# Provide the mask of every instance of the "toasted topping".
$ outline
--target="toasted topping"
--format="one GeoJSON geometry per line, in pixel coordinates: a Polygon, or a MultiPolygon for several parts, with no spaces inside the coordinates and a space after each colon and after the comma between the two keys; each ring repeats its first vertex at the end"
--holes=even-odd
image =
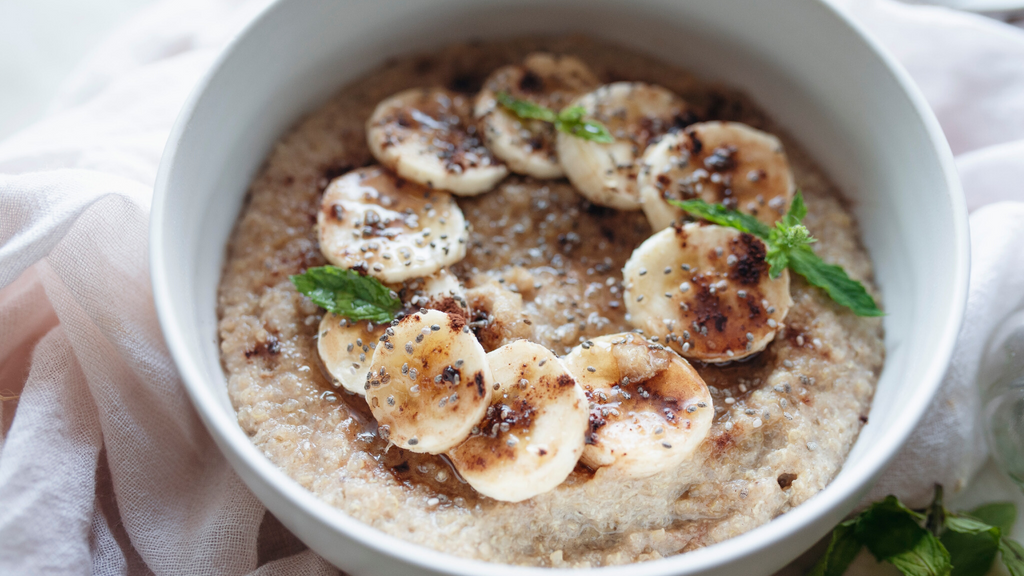
{"type": "Polygon", "coordinates": [[[484,350],[473,335],[463,330],[463,317],[435,310],[427,310],[404,317],[375,351],[364,384],[367,402],[379,425],[387,426],[390,442],[415,452],[442,453],[463,441],[477,422],[482,419],[491,398],[493,380],[484,350]]]}
{"type": "Polygon", "coordinates": [[[540,178],[558,178],[564,174],[555,149],[555,124],[558,112],[577,96],[598,86],[598,80],[585,64],[575,57],[536,53],[526,57],[522,64],[501,67],[490,75],[476,100],[475,114],[480,123],[484,140],[493,153],[504,161],[512,171],[540,178]],[[518,102],[532,110],[544,110],[544,114],[517,113],[517,108],[508,106],[508,102],[518,102]],[[501,103],[498,96],[504,96],[501,103]]]}
{"type": "Polygon", "coordinates": [[[487,356],[496,387],[484,417],[468,439],[449,453],[453,463],[468,483],[481,493],[498,500],[520,501],[550,490],[565,480],[574,467],[583,450],[589,412],[585,395],[561,361],[543,346],[522,339],[492,351],[487,356]]]}
{"type": "Polygon", "coordinates": [[[784,215],[795,190],[795,183],[781,142],[774,136],[735,122],[704,122],[691,125],[682,131],[667,135],[645,151],[638,181],[644,211],[655,230],[662,230],[685,213],[666,201],[699,198],[709,203],[718,203],[753,216],[770,225],[784,215]]]}
{"type": "Polygon", "coordinates": [[[467,97],[441,88],[419,88],[405,91],[390,97],[379,104],[367,122],[367,139],[372,154],[384,165],[394,170],[401,176],[428,187],[446,190],[459,195],[476,195],[492,189],[507,173],[506,167],[497,160],[483,144],[472,121],[471,104],[467,97]]]}
{"type": "Polygon", "coordinates": [[[659,231],[637,248],[623,270],[626,293],[625,300],[632,324],[669,345],[685,357],[710,362],[725,362],[742,358],[763,350],[774,337],[792,302],[789,292],[789,278],[785,270],[777,280],[770,277],[764,242],[754,236],[730,228],[692,223],[659,231]],[[667,274],[645,276],[640,272],[645,268],[659,268],[665,266],[667,274]]]}
{"type": "Polygon", "coordinates": [[[671,130],[678,130],[693,122],[695,118],[685,101],[662,87],[640,83],[620,82],[601,87],[576,99],[571,105],[583,107],[583,118],[597,121],[606,126],[614,139],[612,143],[604,144],[579,138],[560,132],[557,137],[557,150],[567,177],[580,192],[594,203],[619,209],[634,210],[640,208],[640,196],[637,181],[640,165],[638,160],[650,143],[671,130]]]}
{"type": "Polygon", "coordinates": [[[714,414],[710,392],[702,379],[688,363],[671,350],[632,333],[622,333],[596,338],[574,349],[565,359],[567,367],[587,393],[590,401],[590,423],[582,462],[591,468],[608,467],[628,477],[644,477],[676,468],[689,459],[708,433],[714,414]]]}
{"type": "Polygon", "coordinates": [[[334,265],[355,270],[391,283],[433,274],[465,257],[467,224],[461,211],[451,196],[444,192],[428,189],[398,177],[378,166],[356,169],[333,181],[325,191],[318,216],[318,236],[323,254],[334,265]]]}

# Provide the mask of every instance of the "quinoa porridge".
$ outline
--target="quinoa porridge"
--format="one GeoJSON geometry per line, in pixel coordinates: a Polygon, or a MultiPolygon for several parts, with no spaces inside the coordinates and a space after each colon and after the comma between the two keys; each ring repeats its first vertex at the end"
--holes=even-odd
{"type": "MultiPolygon", "coordinates": [[[[715,364],[691,361],[710,395],[711,424],[706,436],[681,465],[638,479],[579,463],[556,488],[515,503],[491,499],[468,486],[447,456],[413,452],[385,442],[365,399],[333,384],[317,351],[318,328],[325,312],[297,291],[288,276],[325,264],[316,228],[323,192],[334,178],[375,162],[367,143],[366,123],[379,102],[405,89],[441,85],[472,98],[489,73],[537,51],[574,55],[586,63],[600,82],[640,81],[663,86],[684,100],[693,119],[741,122],[781,138],[795,181],[809,208],[804,223],[818,240],[814,251],[828,262],[838,264],[876,296],[870,262],[839,192],[789,137],[742,94],[702,82],[683,71],[619,47],[577,36],[457,45],[393,61],[350,84],[280,139],[255,179],[230,242],[218,299],[222,360],[239,423],[268,458],[327,503],[390,535],[456,555],[503,563],[559,567],[603,566],[655,559],[703,547],[755,528],[815,495],[835,477],[867,416],[884,355],[881,320],[856,316],[795,274],[789,277],[790,309],[766,349],[742,360],[715,364]]],[[[521,338],[564,356],[582,343],[636,328],[627,318],[623,269],[633,253],[653,232],[644,211],[612,209],[587,200],[564,178],[542,180],[515,174],[502,177],[492,192],[455,198],[468,224],[464,257],[447,268],[465,287],[465,324],[488,352],[521,338]]],[[[370,325],[363,344],[372,357],[383,328],[370,325]]],[[[404,302],[412,289],[407,282],[399,291],[404,302]]]]}

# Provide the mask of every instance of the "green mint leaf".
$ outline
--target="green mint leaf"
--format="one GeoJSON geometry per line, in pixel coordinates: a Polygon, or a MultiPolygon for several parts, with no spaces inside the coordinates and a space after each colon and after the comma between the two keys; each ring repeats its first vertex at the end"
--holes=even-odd
{"type": "Polygon", "coordinates": [[[547,108],[522,99],[518,99],[510,95],[507,91],[497,92],[496,99],[501,105],[517,116],[522,119],[534,119],[552,123],[557,120],[557,115],[551,110],[547,108]]]}
{"type": "Polygon", "coordinates": [[[1001,559],[1004,564],[1012,576],[1024,576],[1024,547],[1015,541],[1006,537],[1000,538],[999,548],[1001,559]]]}
{"type": "Polygon", "coordinates": [[[801,192],[797,191],[791,203],[785,219],[789,225],[799,224],[807,214],[807,209],[801,192]]]}
{"type": "Polygon", "coordinates": [[[856,520],[850,520],[840,524],[833,530],[832,537],[825,555],[819,561],[807,576],[842,576],[862,548],[862,544],[856,537],[854,532],[856,520]]]}
{"type": "Polygon", "coordinates": [[[666,199],[670,204],[698,217],[718,225],[729,227],[754,235],[763,240],[767,241],[772,231],[771,227],[752,216],[738,211],[732,210],[720,204],[710,204],[702,200],[696,199],[682,201],[671,199],[666,199]]]}
{"type": "Polygon", "coordinates": [[[584,119],[585,109],[580,106],[574,106],[556,113],[550,109],[525,100],[513,97],[507,92],[503,91],[496,94],[496,100],[504,107],[521,119],[533,119],[555,124],[555,128],[560,131],[583,139],[601,143],[610,143],[615,140],[604,125],[598,122],[584,119]]]}
{"type": "Polygon", "coordinates": [[[918,524],[925,519],[924,515],[907,508],[894,496],[890,496],[869,506],[857,519],[855,535],[872,553],[879,561],[886,560],[891,557],[914,549],[924,534],[930,534],[918,524]]]}
{"type": "Polygon", "coordinates": [[[585,109],[581,106],[574,106],[560,111],[555,124],[556,129],[574,136],[599,143],[610,143],[615,140],[605,126],[599,122],[583,119],[585,109]]]}
{"type": "Polygon", "coordinates": [[[808,247],[805,246],[799,249],[792,250],[789,255],[789,268],[806,279],[811,284],[825,290],[836,303],[849,308],[858,316],[876,317],[884,315],[873,299],[867,292],[863,284],[850,278],[840,266],[827,264],[808,247]]]}
{"type": "Polygon", "coordinates": [[[950,555],[938,538],[928,531],[922,529],[922,535],[911,549],[886,559],[906,576],[950,576],[952,569],[950,555]]]}
{"type": "Polygon", "coordinates": [[[966,513],[966,515],[990,525],[1000,528],[1002,535],[1008,535],[1011,533],[1017,517],[1017,510],[1015,505],[1010,502],[998,502],[983,505],[966,513]]]}
{"type": "Polygon", "coordinates": [[[787,251],[770,249],[766,254],[765,260],[770,266],[769,273],[770,277],[774,279],[779,277],[784,269],[789,266],[789,256],[787,251]]]}
{"type": "Polygon", "coordinates": [[[880,316],[884,314],[860,282],[851,279],[841,267],[824,263],[808,246],[815,241],[799,220],[807,214],[801,193],[797,193],[786,216],[772,228],[750,215],[730,209],[720,204],[711,204],[698,199],[682,201],[667,199],[670,204],[711,223],[732,228],[755,235],[765,241],[767,249],[766,261],[770,266],[769,275],[776,279],[786,267],[801,275],[811,284],[825,290],[835,302],[849,308],[858,316],[880,316]]]}
{"type": "Polygon", "coordinates": [[[948,550],[953,567],[952,576],[983,576],[988,573],[999,549],[1000,529],[975,519],[964,516],[946,515],[945,530],[940,539],[943,546],[948,550]]]}
{"type": "Polygon", "coordinates": [[[375,278],[361,275],[354,271],[328,265],[307,269],[304,274],[289,276],[299,292],[310,298],[313,302],[329,311],[354,321],[368,320],[378,323],[390,322],[397,311],[401,309],[402,304],[392,291],[375,278]]]}

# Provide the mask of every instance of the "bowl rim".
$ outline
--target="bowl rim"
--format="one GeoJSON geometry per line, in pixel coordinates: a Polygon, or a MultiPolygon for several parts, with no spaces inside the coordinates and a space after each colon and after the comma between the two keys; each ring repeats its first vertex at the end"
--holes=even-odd
{"type": "MultiPolygon", "coordinates": [[[[966,203],[957,174],[954,158],[937,118],[908,72],[865,28],[837,6],[826,0],[807,0],[826,9],[829,16],[850,29],[895,80],[913,108],[939,162],[952,215],[955,252],[947,262],[953,265],[956,283],[952,291],[952,305],[945,313],[946,331],[935,350],[927,371],[919,377],[920,389],[881,442],[863,455],[858,471],[840,472],[825,488],[804,503],[762,525],[727,540],[693,551],[651,561],[593,569],[609,576],[622,574],[641,575],[691,574],[719,568],[735,560],[757,554],[781,543],[793,532],[866,493],[904,445],[936,395],[951,360],[952,353],[963,322],[968,296],[970,244],[966,203]],[[734,549],[723,555],[723,547],[734,549]]],[[[226,415],[204,383],[203,370],[186,349],[186,331],[172,309],[162,230],[168,224],[163,209],[171,197],[170,187],[179,145],[191,122],[192,115],[214,79],[250,32],[272,16],[287,0],[275,0],[267,4],[231,38],[189,94],[170,131],[156,177],[150,220],[149,243],[150,276],[158,320],[169,350],[194,408],[233,469],[243,464],[293,506],[363,546],[417,568],[453,574],[475,575],[483,573],[514,576],[543,573],[578,573],[577,569],[556,569],[515,566],[459,557],[392,536],[368,525],[323,502],[282,471],[257,449],[235,420],[226,415]]],[[[253,492],[259,492],[244,474],[239,474],[253,492]]]]}

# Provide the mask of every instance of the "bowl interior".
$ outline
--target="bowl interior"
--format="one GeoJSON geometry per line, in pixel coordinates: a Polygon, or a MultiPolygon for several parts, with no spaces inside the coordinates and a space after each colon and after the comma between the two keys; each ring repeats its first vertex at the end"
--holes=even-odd
{"type": "Polygon", "coordinates": [[[834,10],[814,0],[783,0],[755,3],[583,0],[532,1],[410,0],[389,2],[284,0],[270,7],[233,43],[189,101],[168,144],[153,205],[152,266],[158,312],[170,348],[197,409],[240,475],[278,517],[317,551],[355,574],[388,566],[394,573],[411,572],[413,565],[434,573],[527,572],[452,558],[403,543],[369,529],[315,499],[268,462],[237,426],[219,357],[215,300],[227,242],[251,179],[278,137],[345,83],[393,56],[461,40],[535,33],[583,32],[636,48],[701,75],[743,89],[798,140],[847,195],[874,263],[884,300],[887,358],[867,425],[837,479],[817,497],[763,527],[724,543],[679,557],[633,566],[631,574],[690,574],[717,567],[736,574],[768,574],[804,550],[852,507],[906,438],[933,395],[944,369],[962,316],[967,280],[966,214],[948,150],[935,121],[903,73],[834,10]]]}

